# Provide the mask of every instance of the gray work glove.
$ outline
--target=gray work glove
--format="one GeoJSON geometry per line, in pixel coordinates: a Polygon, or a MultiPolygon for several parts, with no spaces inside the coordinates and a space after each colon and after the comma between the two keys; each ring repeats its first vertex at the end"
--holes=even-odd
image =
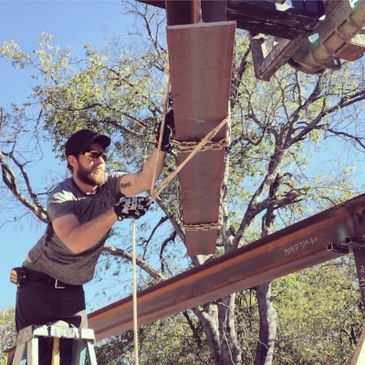
{"type": "Polygon", "coordinates": [[[149,207],[149,198],[145,197],[121,197],[119,201],[114,206],[114,211],[119,219],[117,220],[122,220],[128,218],[133,218],[137,219],[145,214],[149,207]]]}
{"type": "MultiPolygon", "coordinates": [[[[165,118],[165,120],[163,133],[161,145],[161,150],[165,152],[171,152],[173,145],[172,147],[172,142],[175,136],[174,118],[174,114],[173,109],[171,109],[166,113],[165,118]]],[[[156,133],[156,138],[155,145],[157,149],[158,145],[160,133],[162,123],[160,120],[156,133]]]]}

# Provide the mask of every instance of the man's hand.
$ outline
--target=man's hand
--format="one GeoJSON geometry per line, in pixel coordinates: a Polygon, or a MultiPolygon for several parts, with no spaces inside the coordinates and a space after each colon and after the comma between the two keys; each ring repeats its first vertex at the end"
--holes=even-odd
{"type": "MultiPolygon", "coordinates": [[[[171,109],[166,113],[165,118],[165,120],[163,133],[161,145],[161,150],[165,152],[171,152],[172,148],[172,140],[174,139],[175,135],[174,120],[174,116],[173,109],[171,109]]],[[[160,136],[160,132],[162,123],[160,120],[160,122],[157,129],[155,146],[158,147],[159,138],[160,136]]]]}
{"type": "Polygon", "coordinates": [[[118,203],[114,204],[114,211],[118,218],[118,220],[122,220],[128,218],[133,218],[137,219],[145,214],[149,207],[148,203],[150,198],[144,197],[121,197],[118,203]]]}

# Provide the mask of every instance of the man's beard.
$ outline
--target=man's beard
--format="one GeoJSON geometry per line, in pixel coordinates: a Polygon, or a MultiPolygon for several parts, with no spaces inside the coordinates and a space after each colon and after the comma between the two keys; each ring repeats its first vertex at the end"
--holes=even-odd
{"type": "Polygon", "coordinates": [[[106,182],[107,178],[104,169],[100,167],[92,170],[90,171],[86,169],[81,166],[79,166],[79,168],[77,172],[77,176],[82,182],[92,186],[96,186],[101,187],[106,182]]]}

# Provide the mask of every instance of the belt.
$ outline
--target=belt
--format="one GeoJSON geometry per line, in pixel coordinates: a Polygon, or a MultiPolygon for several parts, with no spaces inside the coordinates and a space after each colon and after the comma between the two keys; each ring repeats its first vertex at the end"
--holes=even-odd
{"type": "Polygon", "coordinates": [[[44,284],[57,289],[61,289],[76,288],[82,286],[80,285],[73,285],[65,283],[46,274],[42,272],[36,271],[26,268],[25,267],[27,274],[27,280],[32,281],[44,284]]]}

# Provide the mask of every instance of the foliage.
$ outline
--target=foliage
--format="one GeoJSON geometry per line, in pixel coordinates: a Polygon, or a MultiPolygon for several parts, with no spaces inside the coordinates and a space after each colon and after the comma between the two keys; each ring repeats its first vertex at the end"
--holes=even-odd
{"type": "MultiPolygon", "coordinates": [[[[191,334],[189,325],[183,315],[179,315],[170,317],[139,328],[138,339],[140,344],[139,361],[141,365],[145,364],[174,365],[206,364],[210,363],[210,356],[206,346],[201,345],[198,347],[191,334]]],[[[134,362],[133,333],[128,331],[119,336],[107,339],[97,346],[98,363],[102,365],[120,365],[129,364],[134,362]]],[[[200,339],[202,342],[204,337],[200,328],[200,339]]]]}
{"type": "Polygon", "coordinates": [[[6,365],[7,362],[7,358],[3,351],[7,350],[14,346],[16,338],[16,333],[14,317],[14,310],[13,306],[3,310],[0,314],[0,365],[6,365]]]}
{"type": "Polygon", "coordinates": [[[277,355],[274,364],[283,365],[296,363],[301,365],[318,364],[332,364],[336,365],[349,364],[356,347],[356,342],[361,332],[363,324],[359,288],[353,260],[345,257],[326,264],[321,264],[281,279],[274,283],[273,289],[275,305],[280,315],[277,355]]]}
{"type": "MultiPolygon", "coordinates": [[[[339,365],[350,364],[363,324],[362,306],[360,299],[359,287],[353,259],[346,257],[312,267],[273,281],[272,298],[279,315],[277,343],[273,365],[289,365],[293,364],[304,365],[324,365],[328,364],[339,365]]],[[[241,346],[244,350],[243,364],[253,364],[254,355],[253,350],[258,337],[258,319],[257,302],[253,291],[249,290],[237,294],[237,331],[241,340],[241,346]]]]}

